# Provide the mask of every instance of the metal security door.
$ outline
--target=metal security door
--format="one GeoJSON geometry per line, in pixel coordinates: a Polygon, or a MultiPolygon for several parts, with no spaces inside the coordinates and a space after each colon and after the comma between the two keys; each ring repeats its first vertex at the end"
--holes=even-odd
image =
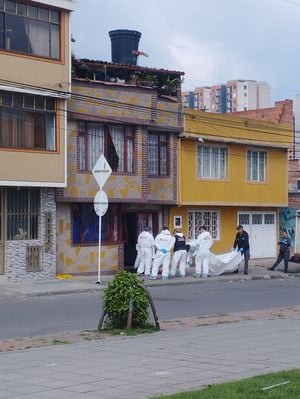
{"type": "Polygon", "coordinates": [[[243,225],[245,230],[248,232],[249,236],[251,258],[267,258],[276,256],[276,216],[275,212],[254,212],[238,212],[238,223],[243,225]]]}

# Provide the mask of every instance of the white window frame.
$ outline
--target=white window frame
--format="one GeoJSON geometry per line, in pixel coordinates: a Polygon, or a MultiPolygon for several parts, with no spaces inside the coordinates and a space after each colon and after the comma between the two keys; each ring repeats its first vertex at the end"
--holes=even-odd
{"type": "Polygon", "coordinates": [[[205,225],[214,240],[220,240],[221,221],[220,218],[220,211],[214,210],[200,209],[202,210],[188,210],[188,231],[189,239],[196,239],[200,232],[199,229],[201,225],[205,225]],[[216,219],[216,226],[215,229],[212,225],[212,214],[214,214],[216,219]],[[207,218],[210,214],[210,221],[208,222],[207,218]],[[197,222],[196,217],[200,217],[197,222]]]}
{"type": "Polygon", "coordinates": [[[197,145],[197,176],[202,179],[206,179],[223,180],[227,178],[228,153],[228,149],[226,146],[210,145],[197,145]],[[217,149],[218,150],[217,167],[218,169],[214,176],[213,170],[212,151],[217,149]],[[207,176],[205,175],[206,173],[204,170],[205,166],[204,153],[204,149],[209,149],[209,165],[206,165],[206,169],[209,169],[209,172],[207,176]],[[222,154],[224,158],[224,165],[222,165],[221,158],[222,154]],[[223,151],[223,155],[222,152],[220,152],[223,151]]]}
{"type": "Polygon", "coordinates": [[[251,182],[266,182],[267,178],[267,164],[268,154],[266,150],[247,149],[247,180],[251,182]],[[260,163],[260,154],[264,154],[264,159],[263,172],[260,163]],[[253,168],[255,164],[256,162],[257,172],[257,177],[255,178],[254,174],[254,170],[253,168]],[[257,154],[257,158],[256,161],[253,160],[253,154],[257,154]],[[261,171],[263,174],[262,179],[261,176],[261,171]],[[251,158],[248,157],[251,156],[251,158]]]}

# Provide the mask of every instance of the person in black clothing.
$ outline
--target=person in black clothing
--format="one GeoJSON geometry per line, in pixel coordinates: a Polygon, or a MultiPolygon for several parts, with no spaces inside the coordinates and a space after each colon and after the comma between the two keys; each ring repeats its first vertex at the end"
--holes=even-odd
{"type": "Polygon", "coordinates": [[[175,277],[176,273],[177,265],[179,265],[180,278],[181,277],[185,277],[185,273],[187,257],[187,250],[186,239],[184,235],[178,230],[174,230],[175,244],[174,243],[172,262],[171,261],[170,277],[175,277]]]}
{"type": "Polygon", "coordinates": [[[238,225],[237,228],[238,232],[237,232],[233,246],[233,249],[236,250],[236,247],[244,256],[244,274],[248,276],[248,267],[250,256],[250,252],[249,237],[248,233],[244,230],[242,225],[238,225]]]}
{"type": "Polygon", "coordinates": [[[290,257],[290,251],[291,241],[289,236],[287,230],[283,230],[282,236],[281,237],[278,243],[279,247],[279,253],[276,261],[272,267],[268,268],[268,270],[270,270],[274,271],[276,267],[280,264],[283,259],[284,261],[284,273],[288,273],[288,264],[290,257]]]}

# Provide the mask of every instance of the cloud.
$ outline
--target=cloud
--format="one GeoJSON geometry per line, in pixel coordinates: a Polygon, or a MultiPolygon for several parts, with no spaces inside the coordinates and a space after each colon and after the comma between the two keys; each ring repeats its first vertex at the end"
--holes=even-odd
{"type": "Polygon", "coordinates": [[[244,65],[240,63],[238,58],[233,54],[228,54],[228,52],[222,43],[217,41],[204,41],[198,40],[188,35],[176,35],[172,37],[169,46],[169,50],[176,68],[185,72],[185,81],[184,88],[189,90],[189,86],[197,86],[210,85],[225,82],[233,76],[240,76],[246,69],[244,65]]]}

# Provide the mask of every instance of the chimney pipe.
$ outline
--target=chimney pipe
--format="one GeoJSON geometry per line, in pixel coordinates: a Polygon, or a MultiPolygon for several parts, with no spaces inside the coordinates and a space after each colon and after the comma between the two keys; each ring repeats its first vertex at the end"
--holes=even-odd
{"type": "Polygon", "coordinates": [[[132,52],[138,50],[139,42],[141,35],[139,31],[131,30],[120,29],[118,30],[109,31],[109,35],[111,40],[111,59],[113,63],[127,64],[132,65],[137,65],[137,55],[132,52]]]}

